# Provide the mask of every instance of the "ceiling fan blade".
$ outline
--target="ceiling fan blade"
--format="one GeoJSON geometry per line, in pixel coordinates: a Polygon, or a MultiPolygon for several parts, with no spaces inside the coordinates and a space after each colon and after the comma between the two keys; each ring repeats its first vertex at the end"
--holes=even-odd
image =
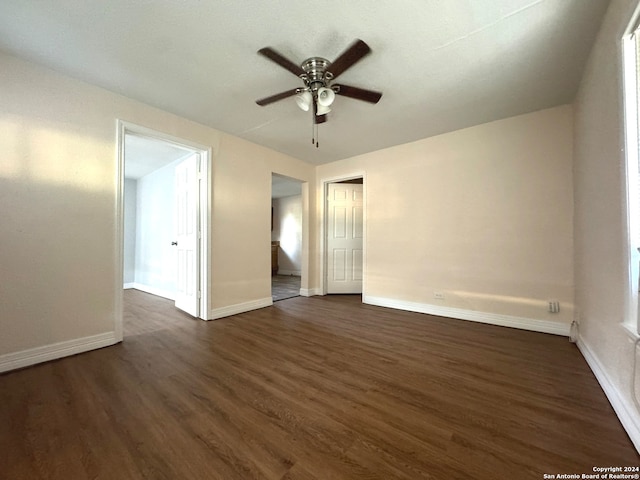
{"type": "Polygon", "coordinates": [[[341,84],[337,84],[332,86],[335,88],[336,94],[356,99],[375,104],[379,101],[383,93],[374,91],[346,85],[341,84]]]}
{"type": "Polygon", "coordinates": [[[262,99],[256,100],[256,103],[261,106],[264,106],[275,102],[292,96],[298,93],[300,89],[296,88],[291,90],[279,93],[262,99]]]}
{"type": "Polygon", "coordinates": [[[365,56],[371,52],[370,47],[363,41],[358,39],[350,46],[329,66],[328,71],[332,73],[334,79],[336,78],[345,71],[365,56]]]}
{"type": "Polygon", "coordinates": [[[259,50],[258,53],[264,56],[292,73],[297,76],[305,74],[304,70],[298,65],[297,65],[270,47],[266,47],[259,50]]]}

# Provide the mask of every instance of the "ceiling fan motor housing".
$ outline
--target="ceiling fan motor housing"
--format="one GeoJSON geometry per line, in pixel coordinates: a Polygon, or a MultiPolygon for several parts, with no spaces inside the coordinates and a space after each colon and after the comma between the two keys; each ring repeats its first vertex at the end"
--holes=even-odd
{"type": "Polygon", "coordinates": [[[329,82],[333,76],[328,70],[331,64],[328,60],[320,57],[312,57],[302,62],[301,67],[306,75],[302,77],[305,84],[316,97],[318,89],[329,86],[329,82]]]}

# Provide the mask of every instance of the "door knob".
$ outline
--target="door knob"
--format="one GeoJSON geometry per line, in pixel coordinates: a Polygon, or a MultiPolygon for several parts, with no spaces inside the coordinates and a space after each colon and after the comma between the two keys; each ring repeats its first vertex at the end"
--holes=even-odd
{"type": "Polygon", "coordinates": [[[178,244],[178,242],[176,241],[172,241],[171,244],[173,246],[177,246],[178,244]]]}

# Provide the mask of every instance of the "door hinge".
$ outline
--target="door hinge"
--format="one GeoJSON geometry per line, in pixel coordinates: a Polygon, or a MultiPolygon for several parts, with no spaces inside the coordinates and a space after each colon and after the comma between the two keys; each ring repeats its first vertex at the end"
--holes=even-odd
{"type": "Polygon", "coordinates": [[[200,299],[201,297],[201,291],[198,291],[197,294],[197,298],[200,299]]]}

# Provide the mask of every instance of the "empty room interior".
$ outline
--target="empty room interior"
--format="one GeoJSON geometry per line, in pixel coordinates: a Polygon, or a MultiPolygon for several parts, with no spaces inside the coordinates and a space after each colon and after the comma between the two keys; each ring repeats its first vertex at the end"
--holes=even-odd
{"type": "Polygon", "coordinates": [[[269,2],[74,0],[47,3],[27,0],[0,3],[0,477],[4,479],[447,479],[640,478],[640,422],[639,316],[640,263],[640,9],[638,0],[493,0],[269,2]]]}

